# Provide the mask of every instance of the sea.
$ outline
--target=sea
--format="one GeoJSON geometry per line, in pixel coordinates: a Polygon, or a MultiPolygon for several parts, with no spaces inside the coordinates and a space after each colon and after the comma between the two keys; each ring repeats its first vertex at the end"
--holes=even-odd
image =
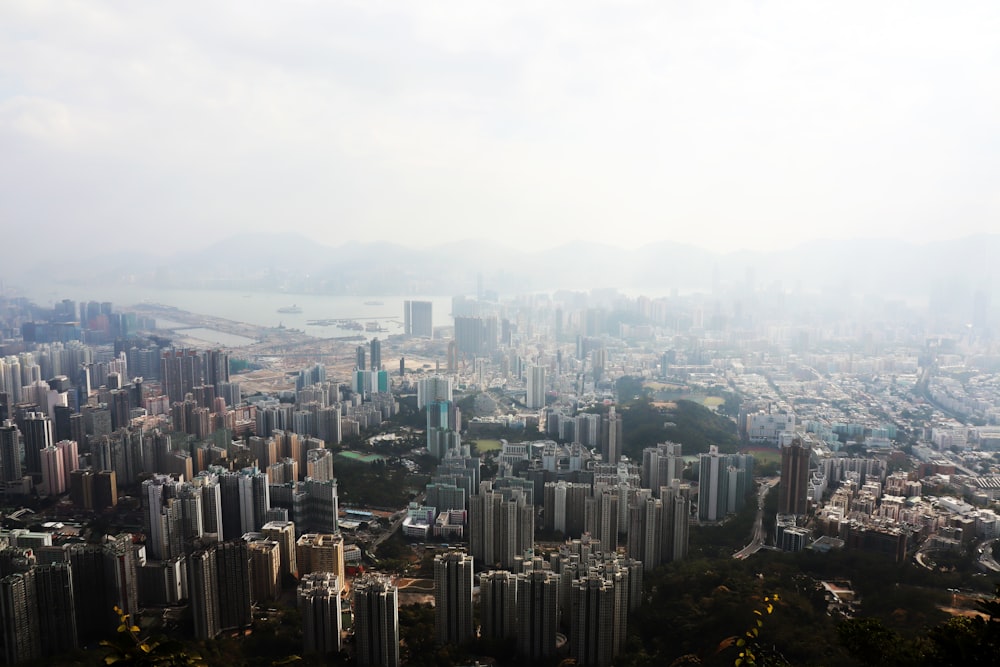
{"type": "MultiPolygon", "coordinates": [[[[141,304],[157,304],[169,306],[188,312],[266,327],[283,326],[290,329],[297,329],[317,338],[332,338],[359,334],[370,338],[402,333],[404,316],[403,305],[405,300],[431,301],[432,305],[432,319],[434,327],[451,325],[451,296],[342,296],[278,292],[184,289],[126,286],[66,286],[53,289],[20,289],[18,295],[29,298],[39,305],[50,307],[61,300],[112,302],[115,311],[124,311],[141,304]],[[325,326],[309,323],[316,320],[352,320],[363,326],[371,324],[371,329],[361,329],[332,325],[325,326]],[[289,307],[300,309],[298,313],[277,312],[289,307]]],[[[158,320],[158,328],[168,328],[208,342],[229,346],[238,346],[253,343],[250,339],[201,327],[165,320],[158,320]]]]}

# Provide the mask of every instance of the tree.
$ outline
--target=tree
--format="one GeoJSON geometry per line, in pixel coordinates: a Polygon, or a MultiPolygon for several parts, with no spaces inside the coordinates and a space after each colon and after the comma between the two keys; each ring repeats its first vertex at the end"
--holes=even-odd
{"type": "Polygon", "coordinates": [[[103,660],[105,665],[136,666],[175,666],[208,665],[198,654],[187,652],[180,642],[140,637],[140,628],[132,624],[129,615],[116,605],[113,610],[118,614],[120,621],[115,639],[100,641],[101,645],[109,649],[103,660]]]}

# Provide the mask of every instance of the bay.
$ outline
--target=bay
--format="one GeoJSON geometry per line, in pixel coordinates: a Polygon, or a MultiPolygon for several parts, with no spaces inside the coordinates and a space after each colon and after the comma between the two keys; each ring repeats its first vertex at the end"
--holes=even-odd
{"type": "Polygon", "coordinates": [[[145,303],[171,306],[191,313],[212,316],[265,327],[282,326],[301,330],[314,337],[327,338],[358,334],[371,338],[403,333],[403,302],[407,300],[428,301],[432,302],[432,320],[435,327],[451,325],[451,296],[356,296],[301,294],[256,291],[243,293],[227,290],[186,290],[114,285],[89,287],[65,286],[21,290],[22,294],[40,305],[51,307],[54,303],[67,298],[76,301],[110,301],[116,311],[127,311],[132,306],[145,303]],[[339,326],[321,326],[308,323],[315,320],[354,320],[363,325],[370,322],[379,324],[381,331],[368,331],[339,326]],[[301,313],[279,313],[278,309],[295,306],[301,309],[301,313]]]}

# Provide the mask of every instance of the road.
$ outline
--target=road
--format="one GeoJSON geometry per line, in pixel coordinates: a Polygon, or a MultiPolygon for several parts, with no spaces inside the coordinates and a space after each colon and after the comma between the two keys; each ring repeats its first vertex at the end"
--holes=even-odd
{"type": "Polygon", "coordinates": [[[761,481],[759,486],[758,495],[758,508],[750,543],[732,556],[737,559],[744,559],[760,550],[764,546],[764,542],[766,537],[763,527],[764,507],[764,500],[767,494],[772,488],[778,484],[780,478],[776,477],[772,477],[761,481]]]}
{"type": "Polygon", "coordinates": [[[992,552],[993,544],[997,541],[997,537],[983,542],[979,545],[979,554],[978,558],[979,564],[983,569],[995,573],[1000,572],[1000,566],[993,556],[992,552]]]}

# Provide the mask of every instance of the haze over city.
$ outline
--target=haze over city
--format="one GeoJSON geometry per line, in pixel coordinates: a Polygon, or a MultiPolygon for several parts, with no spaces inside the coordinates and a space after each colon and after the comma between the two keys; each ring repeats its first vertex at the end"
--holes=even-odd
{"type": "Polygon", "coordinates": [[[879,5],[779,2],[715,5],[696,3],[296,3],[279,5],[227,2],[164,5],[32,2],[0,6],[0,212],[6,243],[22,247],[43,237],[52,256],[103,249],[170,255],[248,232],[294,231],[332,247],[348,241],[389,241],[416,248],[465,238],[536,251],[580,239],[628,248],[669,240],[722,251],[787,249],[811,240],[894,239],[924,243],[995,231],[1000,202],[992,183],[998,170],[1000,9],[993,3],[879,5]]]}

